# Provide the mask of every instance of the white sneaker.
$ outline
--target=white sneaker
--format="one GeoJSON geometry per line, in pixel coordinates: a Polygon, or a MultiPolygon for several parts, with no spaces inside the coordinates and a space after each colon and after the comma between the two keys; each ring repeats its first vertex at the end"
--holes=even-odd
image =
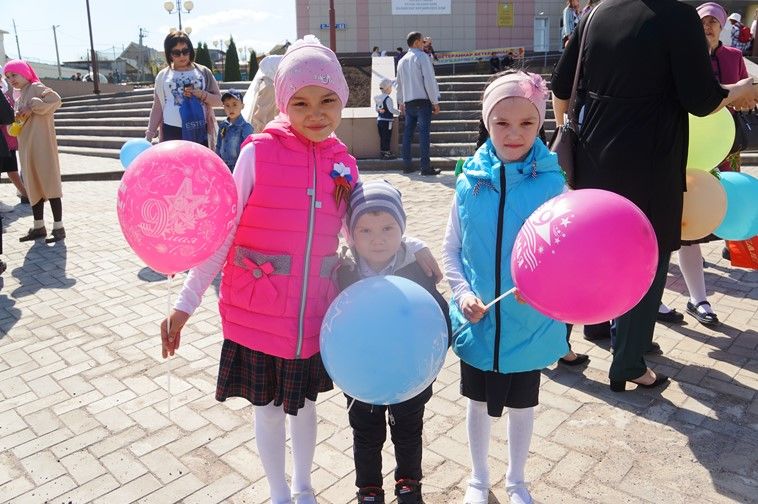
{"type": "Polygon", "coordinates": [[[0,203],[0,213],[8,213],[14,211],[15,209],[14,207],[7,205],[1,202],[0,203]]]}
{"type": "Polygon", "coordinates": [[[464,498],[464,504],[487,504],[489,496],[489,487],[485,485],[482,485],[474,483],[469,483],[464,498]]]}
{"type": "Polygon", "coordinates": [[[510,499],[510,504],[532,504],[533,501],[525,483],[519,483],[513,484],[506,485],[506,490],[508,495],[510,499]]]}
{"type": "Polygon", "coordinates": [[[293,504],[317,504],[313,490],[306,490],[301,492],[293,493],[292,500],[293,504]]]}

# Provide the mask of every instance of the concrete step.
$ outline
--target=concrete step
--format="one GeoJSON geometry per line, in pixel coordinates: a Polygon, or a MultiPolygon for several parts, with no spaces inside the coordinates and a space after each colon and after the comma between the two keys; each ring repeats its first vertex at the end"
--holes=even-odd
{"type": "Polygon", "coordinates": [[[151,100],[153,95],[152,89],[140,89],[125,93],[121,93],[97,95],[88,95],[63,98],[63,107],[86,105],[94,105],[104,103],[130,103],[136,101],[140,101],[151,100]]]}
{"type": "Polygon", "coordinates": [[[77,126],[84,127],[92,127],[137,126],[141,126],[143,130],[147,128],[147,117],[118,117],[96,118],[59,118],[56,113],[55,121],[56,129],[59,127],[73,127],[77,126]]]}
{"type": "Polygon", "coordinates": [[[56,134],[60,142],[60,138],[66,138],[82,136],[84,137],[91,136],[103,136],[131,138],[135,137],[139,138],[144,136],[146,129],[146,124],[134,126],[61,126],[56,123],[56,134]]]}
{"type": "Polygon", "coordinates": [[[56,115],[60,113],[102,111],[111,111],[115,113],[147,108],[150,109],[153,102],[152,98],[148,97],[146,98],[142,98],[138,101],[134,101],[126,103],[114,103],[107,100],[97,103],[90,103],[83,105],[77,104],[63,106],[56,115]]]}
{"type": "Polygon", "coordinates": [[[470,100],[481,102],[482,90],[440,90],[441,98],[442,103],[453,101],[472,101],[470,100]]]}
{"type": "Polygon", "coordinates": [[[477,91],[481,94],[485,87],[483,83],[477,82],[438,82],[438,85],[441,92],[458,90],[459,91],[477,91]]]}
{"type": "Polygon", "coordinates": [[[492,75],[486,74],[472,74],[468,75],[440,75],[435,77],[439,83],[460,82],[479,82],[483,83],[488,81],[492,75]]]}
{"type": "Polygon", "coordinates": [[[67,146],[59,145],[58,151],[61,153],[75,154],[87,156],[110,158],[118,159],[119,157],[120,149],[87,147],[67,146]]]}
{"type": "Polygon", "coordinates": [[[102,149],[115,149],[117,152],[130,137],[120,135],[108,136],[96,136],[74,135],[57,135],[59,146],[74,147],[82,147],[102,149]]]}

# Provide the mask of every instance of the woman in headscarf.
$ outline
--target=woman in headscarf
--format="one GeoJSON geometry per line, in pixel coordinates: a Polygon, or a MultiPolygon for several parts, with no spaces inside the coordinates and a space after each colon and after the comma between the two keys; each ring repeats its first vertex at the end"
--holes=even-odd
{"type": "Polygon", "coordinates": [[[244,106],[242,112],[242,116],[253,126],[254,132],[261,132],[265,128],[266,124],[275,118],[279,113],[275,100],[273,79],[282,56],[280,55],[270,55],[265,57],[260,61],[259,68],[254,77],[244,97],[244,106]]]}

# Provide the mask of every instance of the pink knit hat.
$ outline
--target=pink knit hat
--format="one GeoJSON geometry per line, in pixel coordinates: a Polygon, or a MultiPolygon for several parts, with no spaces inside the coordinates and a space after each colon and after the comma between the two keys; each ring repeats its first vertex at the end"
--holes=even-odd
{"type": "Polygon", "coordinates": [[[713,2],[708,2],[703,4],[702,4],[696,8],[700,18],[702,19],[707,16],[711,16],[715,18],[720,24],[723,29],[725,27],[727,18],[727,14],[725,10],[722,6],[717,3],[713,2]]]}
{"type": "Polygon", "coordinates": [[[501,76],[487,86],[484,92],[482,111],[482,117],[487,128],[489,131],[489,118],[495,105],[507,97],[522,97],[528,99],[538,111],[540,128],[545,118],[547,97],[549,93],[545,81],[540,75],[526,72],[518,72],[501,76]]]}
{"type": "Polygon", "coordinates": [[[280,62],[274,78],[276,104],[280,111],[286,114],[287,105],[290,99],[298,90],[310,85],[315,85],[323,87],[336,93],[342,102],[342,107],[346,106],[349,92],[347,83],[343,74],[341,66],[334,52],[322,45],[314,35],[306,35],[303,39],[297,41],[291,45],[280,62]]]}
{"type": "Polygon", "coordinates": [[[4,65],[3,70],[4,74],[11,72],[18,74],[31,83],[38,82],[39,79],[32,67],[27,62],[22,60],[15,59],[9,61],[4,65]]]}

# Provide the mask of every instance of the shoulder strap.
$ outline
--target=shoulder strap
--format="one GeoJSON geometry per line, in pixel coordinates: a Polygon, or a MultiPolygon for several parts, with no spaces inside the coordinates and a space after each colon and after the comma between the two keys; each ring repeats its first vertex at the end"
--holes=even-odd
{"type": "Polygon", "coordinates": [[[579,49],[577,63],[568,110],[568,121],[572,126],[576,124],[576,117],[575,106],[577,95],[578,82],[580,78],[584,48],[587,34],[591,20],[596,11],[598,10],[599,6],[595,6],[589,13],[582,32],[579,49]]]}

